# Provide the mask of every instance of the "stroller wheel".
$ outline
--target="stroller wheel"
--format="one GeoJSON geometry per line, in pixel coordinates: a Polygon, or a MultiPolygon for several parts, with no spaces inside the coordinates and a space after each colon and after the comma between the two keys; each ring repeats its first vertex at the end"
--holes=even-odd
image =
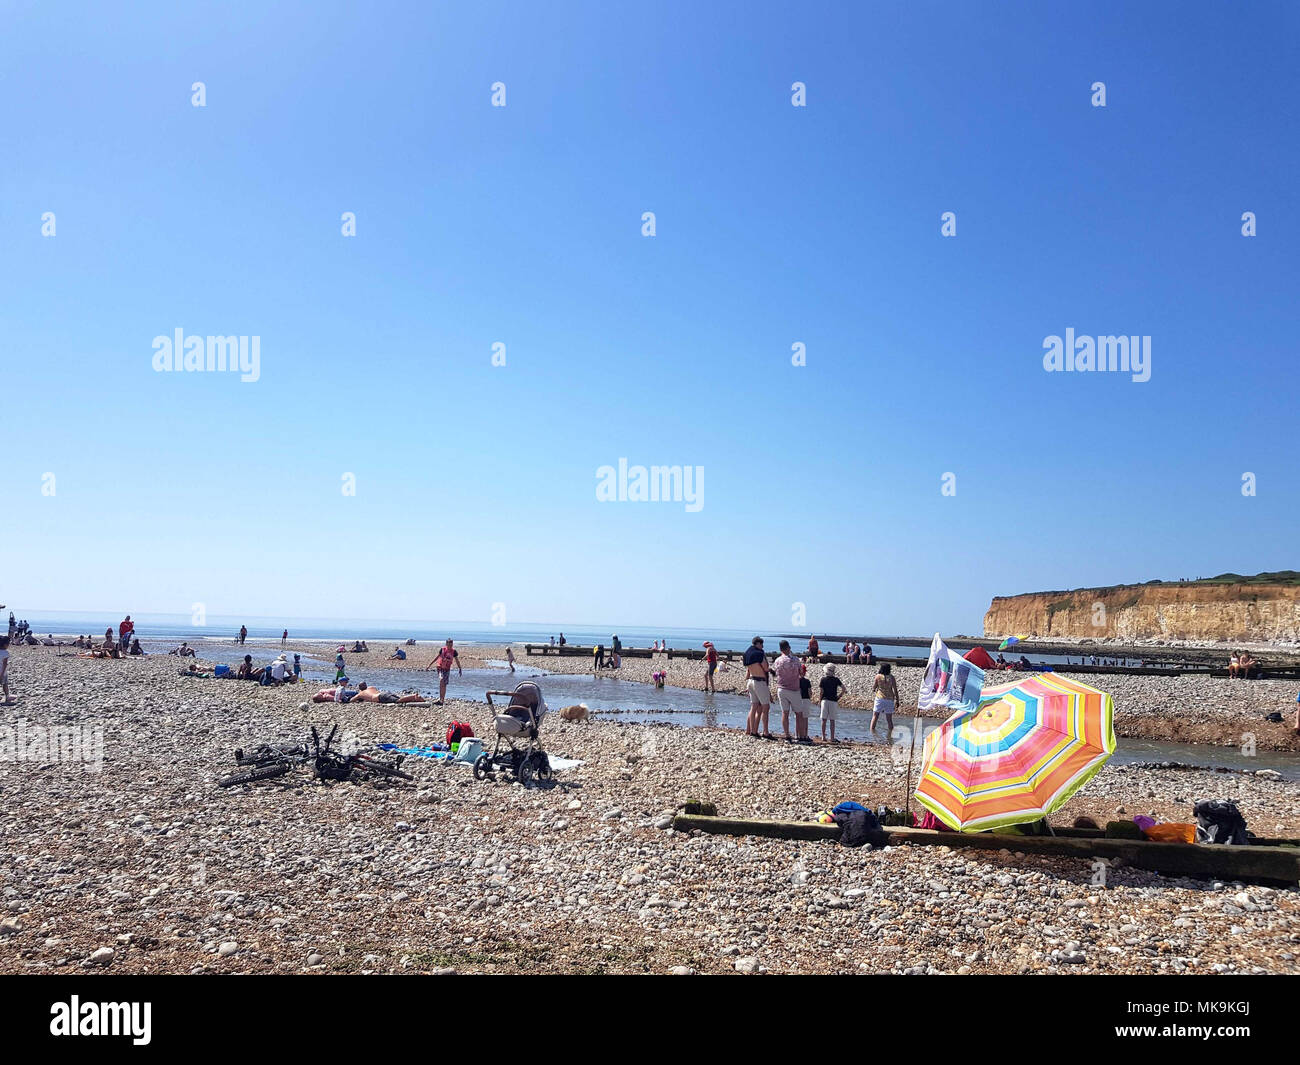
{"type": "Polygon", "coordinates": [[[526,787],[532,782],[534,766],[531,757],[524,757],[519,763],[516,769],[516,777],[520,784],[526,787]]]}
{"type": "Polygon", "coordinates": [[[473,773],[475,780],[485,780],[490,773],[492,768],[492,757],[488,754],[484,753],[477,758],[473,766],[473,773]]]}
{"type": "Polygon", "coordinates": [[[539,751],[534,755],[536,774],[538,782],[549,782],[552,778],[552,771],[549,759],[545,752],[539,751]]]}

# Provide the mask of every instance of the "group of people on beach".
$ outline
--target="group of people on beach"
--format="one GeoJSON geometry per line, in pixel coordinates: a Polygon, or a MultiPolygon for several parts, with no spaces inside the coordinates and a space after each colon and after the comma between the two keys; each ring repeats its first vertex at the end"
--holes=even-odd
{"type": "Polygon", "coordinates": [[[1241,651],[1230,654],[1228,665],[1228,674],[1230,679],[1248,679],[1263,677],[1263,669],[1259,662],[1252,657],[1248,651],[1241,651]]]}
{"type": "Polygon", "coordinates": [[[607,660],[604,644],[596,644],[593,653],[593,674],[605,668],[617,670],[621,669],[623,645],[618,635],[611,635],[611,650],[607,660]]]}
{"type": "MultiPolygon", "coordinates": [[[[842,650],[847,662],[851,664],[875,664],[875,658],[870,644],[864,642],[860,644],[855,641],[849,641],[844,644],[842,650]]],[[[818,653],[818,645],[815,637],[811,637],[809,641],[809,654],[816,657],[818,653]]]]}
{"type": "Polygon", "coordinates": [[[111,626],[106,629],[103,640],[98,644],[89,636],[79,636],[72,646],[82,649],[80,657],[107,658],[121,658],[127,656],[143,656],[145,653],[134,633],[134,624],[128,614],[118,627],[118,639],[114,640],[114,632],[111,626]]]}
{"type": "MultiPolygon", "coordinates": [[[[750,707],[746,729],[747,735],[765,739],[776,739],[770,730],[769,715],[773,699],[772,678],[776,681],[776,700],[781,710],[782,739],[809,745],[808,725],[812,710],[812,687],[807,668],[808,660],[817,662],[818,650],[815,639],[810,641],[809,654],[802,661],[794,655],[787,640],[780,640],[778,657],[769,664],[762,637],[755,636],[743,656],[750,707]],[[790,730],[791,718],[794,718],[794,736],[790,730]]],[[[885,719],[885,738],[893,734],[893,717],[898,700],[898,688],[889,663],[882,663],[872,684],[873,704],[870,732],[874,737],[880,717],[885,719]]],[[[840,698],[849,691],[837,674],[834,664],[827,664],[819,684],[821,735],[824,742],[836,743],[835,726],[840,698]]]]}

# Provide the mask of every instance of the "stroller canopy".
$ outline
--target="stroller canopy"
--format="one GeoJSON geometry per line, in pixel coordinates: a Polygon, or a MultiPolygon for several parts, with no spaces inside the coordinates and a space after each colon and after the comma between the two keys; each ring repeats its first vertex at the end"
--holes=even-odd
{"type": "Polygon", "coordinates": [[[548,708],[544,701],[540,687],[535,683],[527,681],[521,683],[515,688],[510,700],[510,708],[518,707],[531,709],[539,725],[548,708]]]}

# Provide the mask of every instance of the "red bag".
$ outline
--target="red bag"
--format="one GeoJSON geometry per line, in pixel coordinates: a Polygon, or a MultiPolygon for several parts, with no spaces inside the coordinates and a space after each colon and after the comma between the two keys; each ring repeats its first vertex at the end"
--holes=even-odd
{"type": "Polygon", "coordinates": [[[472,727],[467,723],[458,721],[454,721],[447,727],[446,738],[447,745],[460,742],[464,738],[474,737],[474,733],[472,727]]]}

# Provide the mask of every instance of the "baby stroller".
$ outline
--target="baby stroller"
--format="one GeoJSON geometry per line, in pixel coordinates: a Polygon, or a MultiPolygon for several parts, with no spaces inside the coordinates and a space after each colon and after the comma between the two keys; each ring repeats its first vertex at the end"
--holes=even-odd
{"type": "Polygon", "coordinates": [[[525,786],[535,779],[541,782],[551,781],[552,772],[548,757],[539,745],[538,736],[542,721],[548,709],[537,684],[523,681],[512,691],[490,691],[486,693],[489,705],[494,708],[492,696],[509,697],[510,701],[504,711],[496,714],[494,720],[497,737],[492,754],[484,753],[474,762],[473,771],[476,779],[482,780],[498,769],[507,771],[525,786]]]}

